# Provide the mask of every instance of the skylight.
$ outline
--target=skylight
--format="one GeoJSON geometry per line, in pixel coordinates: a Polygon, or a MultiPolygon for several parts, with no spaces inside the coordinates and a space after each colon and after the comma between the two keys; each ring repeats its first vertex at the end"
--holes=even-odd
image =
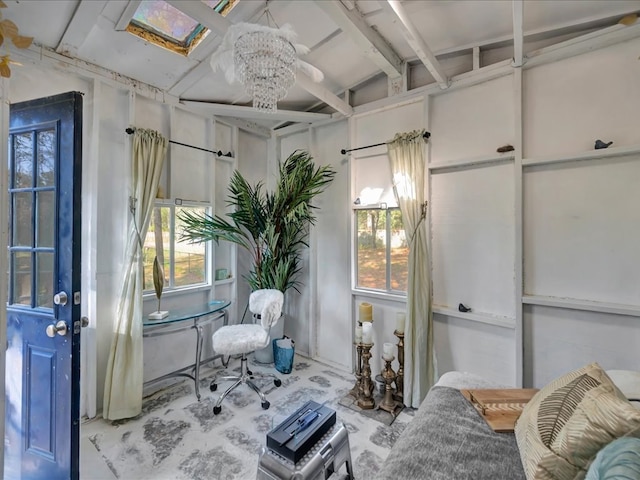
{"type": "MultiPolygon", "coordinates": [[[[127,27],[127,31],[145,40],[167,49],[186,56],[210,31],[194,19],[162,0],[143,0],[138,7],[127,27]]],[[[224,16],[231,10],[238,0],[202,0],[202,2],[217,12],[224,16]]]]}

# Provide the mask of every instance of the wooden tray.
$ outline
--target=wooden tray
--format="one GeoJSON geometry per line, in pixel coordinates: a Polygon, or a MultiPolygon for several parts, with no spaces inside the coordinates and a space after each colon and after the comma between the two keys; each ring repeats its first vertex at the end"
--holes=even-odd
{"type": "Polygon", "coordinates": [[[504,433],[514,431],[515,422],[522,412],[523,408],[538,390],[536,389],[461,389],[461,393],[472,403],[479,413],[491,428],[496,432],[504,433]]]}

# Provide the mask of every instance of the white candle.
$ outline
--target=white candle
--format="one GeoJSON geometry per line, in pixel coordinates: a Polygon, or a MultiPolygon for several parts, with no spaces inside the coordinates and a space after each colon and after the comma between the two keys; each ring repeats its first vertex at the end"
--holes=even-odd
{"type": "Polygon", "coordinates": [[[363,332],[363,328],[361,325],[357,325],[355,328],[355,342],[358,343],[362,343],[363,332]]]}
{"type": "Polygon", "coordinates": [[[369,303],[364,302],[359,305],[359,321],[362,322],[372,322],[372,305],[369,303]]]}
{"type": "Polygon", "coordinates": [[[371,344],[372,342],[372,323],[370,322],[365,322],[362,326],[362,342],[365,344],[371,344]]]}
{"type": "Polygon", "coordinates": [[[396,331],[399,333],[404,333],[405,325],[405,313],[403,312],[397,312],[396,317],[396,331]]]}
{"type": "Polygon", "coordinates": [[[382,358],[387,361],[390,361],[394,359],[394,355],[393,354],[395,345],[392,343],[384,343],[383,346],[383,351],[382,358]]]}

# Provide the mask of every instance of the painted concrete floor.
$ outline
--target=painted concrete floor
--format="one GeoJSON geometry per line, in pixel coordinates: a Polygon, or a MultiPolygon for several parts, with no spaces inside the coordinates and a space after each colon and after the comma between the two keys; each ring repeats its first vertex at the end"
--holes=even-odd
{"type": "MultiPolygon", "coordinates": [[[[224,368],[218,367],[204,373],[201,383],[202,400],[197,402],[192,382],[187,380],[165,389],[145,399],[142,413],[137,417],[125,421],[109,422],[99,419],[84,424],[82,428],[83,446],[81,480],[122,480],[239,479],[244,480],[256,478],[259,454],[266,441],[266,433],[309,400],[325,404],[337,411],[337,422],[343,422],[349,433],[349,440],[355,478],[373,478],[379,470],[391,447],[412,417],[413,411],[405,409],[390,426],[338,404],[354,385],[353,375],[296,355],[293,372],[287,375],[278,374],[282,381],[282,387],[276,388],[271,379],[257,381],[271,403],[269,410],[261,409],[259,397],[246,385],[241,385],[224,399],[220,415],[213,415],[212,408],[220,392],[210,392],[208,387],[216,372],[223,374],[224,368]]],[[[252,371],[276,373],[272,366],[251,364],[252,371]]],[[[239,370],[239,360],[231,359],[230,369],[239,370]]],[[[229,383],[221,383],[218,389],[223,391],[229,383]]]]}

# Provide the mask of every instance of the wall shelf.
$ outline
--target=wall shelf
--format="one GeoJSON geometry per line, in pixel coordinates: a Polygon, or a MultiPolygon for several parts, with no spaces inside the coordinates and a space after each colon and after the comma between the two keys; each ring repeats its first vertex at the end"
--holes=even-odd
{"type": "Polygon", "coordinates": [[[432,173],[436,173],[440,171],[464,167],[469,167],[480,166],[489,164],[514,161],[515,156],[512,154],[507,155],[503,154],[492,154],[490,155],[482,156],[470,158],[444,163],[441,162],[429,165],[428,168],[432,173]]]}
{"type": "Polygon", "coordinates": [[[609,147],[611,148],[582,152],[577,154],[554,156],[543,157],[527,159],[523,159],[522,162],[523,167],[539,165],[554,164],[575,161],[579,161],[596,159],[628,156],[636,154],[640,154],[640,144],[621,147],[609,147]]]}
{"type": "Polygon", "coordinates": [[[221,285],[230,284],[234,282],[235,282],[235,277],[233,277],[229,278],[220,280],[216,280],[213,284],[217,286],[221,285]]]}
{"type": "Polygon", "coordinates": [[[466,312],[462,312],[446,307],[433,305],[432,308],[433,313],[482,323],[509,329],[515,329],[515,318],[494,315],[486,313],[466,312]]]}
{"type": "Polygon", "coordinates": [[[591,301],[567,298],[531,295],[524,295],[522,299],[523,304],[546,306],[561,308],[619,315],[636,316],[640,317],[640,305],[632,305],[591,301]]]}

